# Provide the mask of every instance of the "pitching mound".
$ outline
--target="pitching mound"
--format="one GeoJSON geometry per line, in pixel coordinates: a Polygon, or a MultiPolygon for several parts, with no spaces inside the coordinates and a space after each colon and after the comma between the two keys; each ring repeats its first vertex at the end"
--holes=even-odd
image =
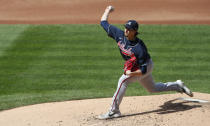
{"type": "MultiPolygon", "coordinates": [[[[17,108],[10,110],[0,112],[0,124],[6,126],[140,126],[138,125],[145,126],[169,126],[199,126],[197,125],[205,126],[209,126],[210,112],[210,103],[199,103],[195,101],[182,100],[183,97],[187,98],[187,95],[177,94],[169,94],[165,95],[144,96],[132,97],[125,97],[122,102],[121,107],[121,112],[124,117],[106,120],[100,120],[96,119],[97,116],[108,111],[109,105],[111,101],[111,98],[98,99],[80,100],[63,102],[49,103],[42,104],[23,107],[17,108]]],[[[210,101],[210,94],[196,93],[194,99],[199,99],[203,100],[210,101]]]]}

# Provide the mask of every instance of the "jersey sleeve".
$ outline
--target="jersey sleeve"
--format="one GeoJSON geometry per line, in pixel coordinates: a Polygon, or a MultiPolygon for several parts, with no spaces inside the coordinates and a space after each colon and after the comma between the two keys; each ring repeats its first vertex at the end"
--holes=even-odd
{"type": "Polygon", "coordinates": [[[143,41],[139,39],[138,42],[139,40],[139,44],[137,48],[136,47],[134,53],[137,59],[137,64],[138,62],[139,67],[144,75],[147,71],[147,62],[150,58],[150,56],[147,50],[147,48],[143,41]]]}
{"type": "Polygon", "coordinates": [[[135,55],[137,59],[137,63],[139,66],[140,71],[141,69],[142,74],[145,74],[147,71],[147,63],[145,57],[145,50],[139,50],[138,50],[136,55],[135,53],[135,55]]]}
{"type": "Polygon", "coordinates": [[[114,39],[116,40],[116,38],[120,36],[123,31],[116,27],[110,24],[106,21],[101,21],[101,25],[107,33],[108,35],[109,36],[114,39]]]}

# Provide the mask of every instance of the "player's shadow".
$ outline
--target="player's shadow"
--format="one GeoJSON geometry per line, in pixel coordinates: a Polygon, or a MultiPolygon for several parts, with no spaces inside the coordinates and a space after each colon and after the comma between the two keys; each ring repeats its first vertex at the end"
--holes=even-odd
{"type": "Polygon", "coordinates": [[[189,101],[185,101],[177,103],[172,103],[177,100],[179,99],[173,99],[175,100],[171,100],[164,103],[164,104],[160,106],[159,105],[160,109],[148,111],[144,112],[131,114],[124,115],[123,114],[120,118],[132,116],[143,115],[152,113],[161,114],[166,114],[173,113],[177,112],[190,110],[190,109],[202,107],[203,106],[198,104],[196,105],[187,105],[184,103],[193,103],[189,101]]]}

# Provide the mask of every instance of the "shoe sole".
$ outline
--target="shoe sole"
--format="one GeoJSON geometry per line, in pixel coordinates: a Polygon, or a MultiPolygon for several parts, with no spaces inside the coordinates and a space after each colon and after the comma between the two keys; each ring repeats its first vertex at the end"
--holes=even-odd
{"type": "Polygon", "coordinates": [[[193,94],[190,89],[188,89],[184,84],[183,87],[183,92],[188,95],[188,96],[193,97],[193,94]]]}
{"type": "Polygon", "coordinates": [[[177,80],[180,82],[178,82],[181,87],[183,91],[180,93],[185,93],[187,95],[191,97],[193,97],[193,94],[190,89],[185,86],[184,84],[185,83],[180,80],[177,80]]]}
{"type": "Polygon", "coordinates": [[[118,118],[122,115],[117,115],[109,116],[102,114],[104,115],[100,115],[97,117],[95,118],[102,120],[110,119],[114,118],[118,118]]]}

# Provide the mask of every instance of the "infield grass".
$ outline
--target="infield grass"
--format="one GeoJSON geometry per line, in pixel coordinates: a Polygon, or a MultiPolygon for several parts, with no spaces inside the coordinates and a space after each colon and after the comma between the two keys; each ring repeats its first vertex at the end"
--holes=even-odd
{"type": "MultiPolygon", "coordinates": [[[[25,105],[56,101],[60,101],[78,99],[106,97],[112,97],[117,85],[118,80],[122,73],[124,61],[122,59],[116,44],[111,38],[108,38],[105,32],[99,25],[0,25],[0,110],[3,110],[25,105]]],[[[154,62],[154,68],[153,75],[156,82],[174,81],[181,78],[193,91],[199,92],[210,93],[210,71],[210,35],[210,25],[141,25],[139,37],[143,39],[148,48],[154,62]]],[[[149,93],[137,83],[129,85],[126,94],[129,95],[149,95],[149,93]]],[[[122,28],[122,25],[116,25],[122,28]]]]}

